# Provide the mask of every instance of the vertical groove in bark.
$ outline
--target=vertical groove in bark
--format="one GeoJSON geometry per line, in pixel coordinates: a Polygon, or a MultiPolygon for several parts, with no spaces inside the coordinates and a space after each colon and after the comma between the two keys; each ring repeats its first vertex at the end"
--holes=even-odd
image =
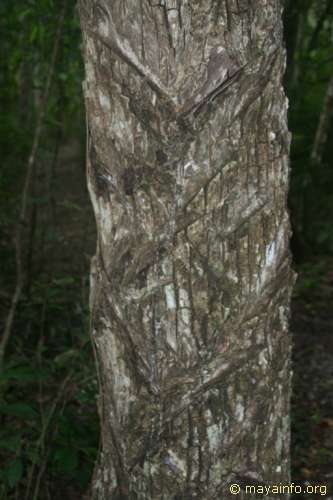
{"type": "Polygon", "coordinates": [[[287,102],[281,84],[286,60],[282,46],[281,3],[277,0],[179,1],[81,0],[79,6],[83,33],[86,70],[84,90],[88,124],[88,181],[99,233],[92,293],[92,330],[101,379],[103,447],[94,479],[94,499],[228,499],[228,485],[237,477],[278,484],[289,479],[289,406],[290,342],[288,332],[289,300],[293,281],[289,255],[289,225],[287,209],[289,134],[286,123],[287,102]]]}

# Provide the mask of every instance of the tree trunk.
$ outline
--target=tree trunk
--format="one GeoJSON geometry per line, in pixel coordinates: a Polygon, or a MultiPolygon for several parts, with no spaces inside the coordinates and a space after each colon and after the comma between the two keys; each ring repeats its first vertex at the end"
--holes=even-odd
{"type": "Polygon", "coordinates": [[[289,481],[290,338],[288,332],[289,301],[294,278],[290,266],[289,241],[290,230],[287,209],[289,134],[286,123],[287,101],[281,84],[286,61],[282,38],[281,4],[279,0],[164,0],[79,0],[79,9],[83,34],[86,77],[83,85],[87,115],[88,182],[98,229],[98,242],[91,273],[92,334],[99,374],[102,447],[93,482],[93,499],[169,500],[230,498],[230,483],[278,485],[289,481]]]}
{"type": "Polygon", "coordinates": [[[311,155],[311,160],[313,164],[318,166],[322,165],[324,152],[330,130],[330,126],[333,113],[333,75],[331,75],[328,85],[326,93],[321,111],[318,125],[312,150],[311,155]]]}

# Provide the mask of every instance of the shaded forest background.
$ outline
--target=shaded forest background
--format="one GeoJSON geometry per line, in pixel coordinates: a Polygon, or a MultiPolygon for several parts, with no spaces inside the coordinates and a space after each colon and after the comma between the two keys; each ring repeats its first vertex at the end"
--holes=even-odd
{"type": "MultiPolygon", "coordinates": [[[[89,263],[95,247],[95,224],[85,184],[85,120],[81,88],[83,69],[80,47],[80,32],[74,0],[3,0],[0,4],[0,157],[0,305],[1,325],[0,354],[0,500],[82,499],[89,484],[99,444],[99,428],[97,406],[97,383],[89,333],[89,263]]],[[[294,292],[291,325],[294,341],[294,388],[292,404],[292,473],[295,484],[327,484],[329,498],[333,498],[333,254],[333,0],[291,0],[285,3],[285,34],[288,59],[285,84],[290,103],[289,126],[293,135],[291,155],[291,178],[289,204],[293,228],[292,249],[299,278],[294,292]]]]}

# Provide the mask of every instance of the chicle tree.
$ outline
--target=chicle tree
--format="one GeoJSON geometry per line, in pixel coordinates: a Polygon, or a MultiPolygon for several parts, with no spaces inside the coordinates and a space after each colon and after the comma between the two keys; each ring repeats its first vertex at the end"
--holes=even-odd
{"type": "Polygon", "coordinates": [[[282,3],[278,0],[79,0],[85,63],[84,93],[87,119],[87,167],[89,188],[97,223],[98,241],[91,272],[91,325],[100,385],[101,449],[93,480],[93,499],[177,500],[230,498],[230,483],[287,484],[289,480],[290,337],[288,331],[289,303],[294,277],[290,267],[289,239],[290,231],[287,210],[289,135],[287,127],[287,101],[281,84],[286,63],[283,45],[282,3]]]}

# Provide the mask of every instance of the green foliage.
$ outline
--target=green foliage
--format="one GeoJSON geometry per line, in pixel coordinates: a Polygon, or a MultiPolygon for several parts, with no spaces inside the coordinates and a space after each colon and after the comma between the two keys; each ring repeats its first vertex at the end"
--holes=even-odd
{"type": "Polygon", "coordinates": [[[97,384],[88,333],[87,294],[80,280],[64,276],[53,280],[52,285],[39,282],[33,284],[33,301],[23,300],[19,313],[17,328],[21,330],[21,336],[15,336],[11,360],[7,362],[0,376],[0,460],[2,467],[0,474],[0,492],[7,500],[17,495],[23,499],[29,491],[29,498],[33,498],[40,473],[43,480],[39,486],[37,498],[46,498],[46,493],[57,499],[57,489],[71,485],[83,493],[88,486],[96,459],[99,434],[99,423],[96,407],[97,384]],[[64,290],[68,294],[64,302],[64,290]],[[41,325],[41,314],[45,321],[41,325]],[[48,486],[47,493],[43,484],[48,486]]]}
{"type": "MultiPolygon", "coordinates": [[[[87,266],[77,267],[71,275],[68,271],[68,256],[64,258],[66,271],[56,249],[64,246],[64,236],[57,224],[57,215],[70,221],[78,212],[83,218],[87,215],[76,201],[65,199],[57,205],[54,199],[54,185],[57,181],[54,171],[63,141],[81,140],[80,149],[84,152],[83,138],[85,131],[81,86],[83,75],[79,25],[75,10],[75,0],[68,0],[63,29],[50,93],[46,105],[41,141],[37,152],[33,188],[28,196],[28,217],[25,223],[23,263],[26,273],[26,282],[14,323],[14,330],[4,368],[0,375],[0,499],[56,499],[71,485],[82,496],[90,480],[97,452],[99,426],[96,405],[97,382],[88,331],[89,319],[88,311],[87,280],[82,278],[82,270],[87,275],[87,266]]],[[[0,288],[0,311],[2,317],[6,317],[15,281],[15,256],[13,238],[28,161],[42,104],[59,17],[63,3],[55,0],[1,0],[0,5],[0,104],[1,108],[0,135],[1,166],[0,175],[0,257],[5,285],[0,288]]]]}
{"type": "MultiPolygon", "coordinates": [[[[21,181],[30,150],[37,117],[42,97],[55,37],[56,25],[62,3],[49,0],[12,1],[2,0],[0,4],[0,101],[1,109],[0,132],[0,149],[2,156],[2,163],[0,173],[0,224],[2,225],[14,214],[18,199],[17,183],[21,181]]],[[[52,148],[55,137],[61,128],[63,134],[82,133],[82,96],[80,91],[83,74],[80,50],[80,33],[78,20],[75,11],[75,1],[69,0],[59,55],[51,94],[47,104],[46,118],[48,125],[43,144],[47,149],[52,148]]]]}
{"type": "Polygon", "coordinates": [[[302,260],[311,255],[333,252],[333,227],[331,223],[333,216],[333,189],[332,146],[333,142],[332,117],[323,157],[320,164],[311,161],[311,154],[328,84],[333,72],[332,48],[333,8],[332,2],[324,0],[307,2],[293,1],[288,2],[285,15],[286,19],[286,28],[287,50],[289,58],[286,79],[287,90],[290,100],[289,126],[293,135],[291,154],[291,177],[290,202],[293,230],[294,253],[297,260],[302,260]]]}
{"type": "Polygon", "coordinates": [[[22,477],[23,473],[23,464],[21,460],[19,459],[13,459],[4,470],[3,473],[3,477],[7,482],[10,489],[11,489],[16,486],[22,477]]]}

